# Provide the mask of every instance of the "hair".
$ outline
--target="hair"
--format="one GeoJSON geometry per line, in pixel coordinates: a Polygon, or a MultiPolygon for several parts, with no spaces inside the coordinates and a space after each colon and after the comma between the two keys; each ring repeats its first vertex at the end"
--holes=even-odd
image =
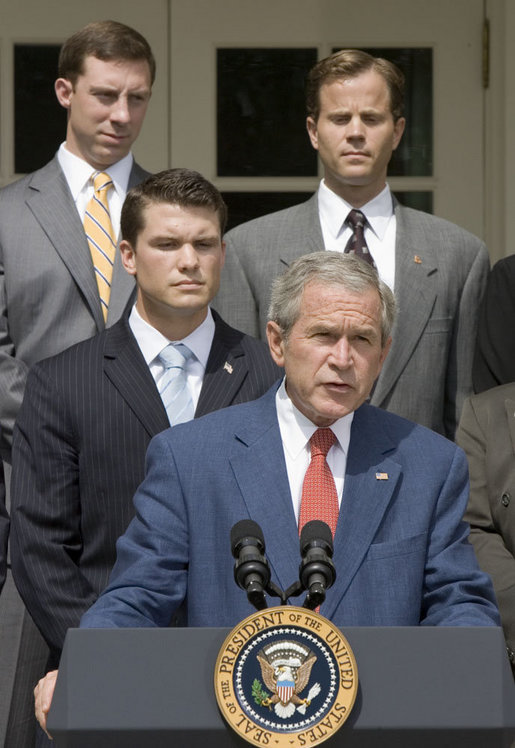
{"type": "Polygon", "coordinates": [[[390,97],[390,107],[394,122],[403,116],[405,79],[403,74],[395,64],[383,58],[377,58],[361,50],[349,49],[351,50],[342,50],[318,62],[310,71],[307,78],[306,91],[306,103],[308,115],[317,121],[320,113],[320,90],[323,85],[337,80],[354,78],[363,73],[373,70],[382,76],[388,88],[390,97]]]}
{"type": "Polygon", "coordinates": [[[166,203],[178,205],[185,208],[192,207],[205,207],[217,213],[220,225],[220,235],[224,233],[227,221],[227,208],[220,193],[217,188],[198,172],[182,168],[176,168],[163,171],[149,177],[128,192],[123,205],[121,215],[121,232],[123,239],[127,241],[135,248],[138,236],[145,226],[144,210],[151,204],[166,203]]]}
{"type": "Polygon", "coordinates": [[[370,289],[376,290],[380,299],[382,313],[381,326],[381,343],[384,348],[391,333],[396,313],[396,302],[392,291],[379,277],[374,267],[357,257],[332,251],[322,251],[302,256],[293,262],[283,275],[276,278],[272,286],[271,298],[267,320],[277,323],[286,342],[293,327],[300,315],[303,292],[309,283],[314,282],[331,286],[341,286],[344,290],[356,293],[363,293],[370,289]]]}
{"type": "Polygon", "coordinates": [[[61,48],[58,63],[58,77],[67,79],[75,86],[78,77],[84,73],[84,64],[86,57],[93,56],[103,61],[137,61],[144,60],[149,64],[151,84],[155,81],[156,63],[150,46],[144,37],[138,32],[130,27],[115,21],[109,20],[104,21],[89,23],[66,40],[61,48]]]}

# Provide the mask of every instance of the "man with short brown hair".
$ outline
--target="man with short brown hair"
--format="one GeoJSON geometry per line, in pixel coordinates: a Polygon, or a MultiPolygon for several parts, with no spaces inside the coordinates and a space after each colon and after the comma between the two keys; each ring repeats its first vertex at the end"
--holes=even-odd
{"type": "Polygon", "coordinates": [[[105,173],[112,182],[107,196],[110,220],[115,240],[118,236],[121,208],[127,190],[148,175],[133,159],[131,148],[141,129],[150,98],[155,72],[155,61],[148,43],[138,32],[118,22],[107,21],[90,24],[72,36],[62,47],[55,90],[58,101],[67,111],[66,139],[51,162],[39,170],[4,188],[0,193],[0,261],[3,271],[0,281],[0,416],[3,454],[8,458],[14,420],[22,400],[25,378],[30,365],[100,331],[118,320],[133,290],[133,283],[123,270],[117,254],[113,260],[109,300],[104,309],[97,284],[97,274],[83,224],[94,189],[93,180],[96,173],[105,173]]]}
{"type": "Polygon", "coordinates": [[[125,271],[136,280],[136,301],[119,322],[102,333],[32,367],[24,399],[16,424],[13,442],[11,555],[14,579],[30,614],[50,648],[49,668],[57,666],[67,628],[78,626],[81,616],[104,587],[115,558],[115,544],[134,514],[132,498],[144,475],[145,451],[152,437],[164,429],[233,404],[258,398],[281,376],[265,344],[229,327],[209,306],[218,288],[226,254],[222,239],[227,211],[219,191],[197,171],[173,168],[154,175],[129,191],[122,210],[120,250],[125,271]],[[170,377],[166,351],[179,355],[172,368],[179,378],[170,377]]]}

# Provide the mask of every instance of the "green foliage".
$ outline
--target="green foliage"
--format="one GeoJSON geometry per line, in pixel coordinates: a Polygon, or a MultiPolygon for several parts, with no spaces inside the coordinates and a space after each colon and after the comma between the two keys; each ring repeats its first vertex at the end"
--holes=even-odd
{"type": "Polygon", "coordinates": [[[252,686],[252,696],[256,704],[260,706],[267,700],[270,698],[270,694],[263,690],[261,682],[257,679],[254,679],[252,686]]]}

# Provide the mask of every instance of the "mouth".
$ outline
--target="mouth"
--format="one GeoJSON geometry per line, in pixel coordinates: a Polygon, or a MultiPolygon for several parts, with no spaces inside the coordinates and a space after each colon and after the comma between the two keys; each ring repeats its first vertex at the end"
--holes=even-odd
{"type": "Polygon", "coordinates": [[[175,287],[182,288],[199,288],[203,286],[204,284],[205,283],[199,280],[183,280],[173,284],[175,287]]]}
{"type": "Polygon", "coordinates": [[[329,382],[324,385],[326,389],[333,392],[341,394],[349,391],[353,388],[350,384],[342,382],[329,382]]]}
{"type": "Polygon", "coordinates": [[[118,135],[113,133],[102,133],[102,136],[111,142],[120,143],[126,140],[127,140],[128,136],[127,134],[122,135],[118,135]]]}

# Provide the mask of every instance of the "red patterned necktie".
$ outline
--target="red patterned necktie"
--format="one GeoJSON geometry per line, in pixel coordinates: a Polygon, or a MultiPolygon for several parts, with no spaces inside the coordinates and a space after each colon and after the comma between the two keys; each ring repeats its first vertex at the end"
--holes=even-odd
{"type": "Polygon", "coordinates": [[[351,227],[353,232],[346,245],[344,253],[353,254],[363,260],[375,267],[375,264],[366,242],[364,234],[364,228],[366,224],[366,219],[364,215],[361,211],[353,209],[349,213],[346,219],[345,223],[351,227]]]}
{"type": "Polygon", "coordinates": [[[338,518],[339,508],[337,492],[333,476],[326,459],[329,450],[336,440],[335,434],[328,428],[318,428],[310,439],[311,451],[311,461],[306,472],[303,484],[299,521],[299,533],[307,522],[316,519],[326,522],[329,526],[334,537],[338,518]]]}

